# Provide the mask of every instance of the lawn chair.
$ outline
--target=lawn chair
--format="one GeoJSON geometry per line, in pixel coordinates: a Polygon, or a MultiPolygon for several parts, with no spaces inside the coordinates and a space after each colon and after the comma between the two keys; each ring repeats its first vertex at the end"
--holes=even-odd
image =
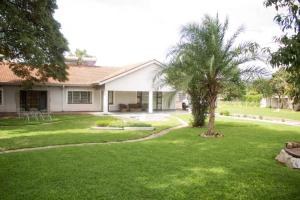
{"type": "Polygon", "coordinates": [[[51,116],[50,112],[47,112],[49,111],[45,109],[40,111],[41,117],[43,120],[47,118],[49,119],[47,120],[52,120],[52,116],[51,116]]]}
{"type": "Polygon", "coordinates": [[[30,108],[29,115],[30,116],[34,118],[36,119],[34,120],[39,120],[39,112],[37,108],[30,108]]]}
{"type": "Polygon", "coordinates": [[[24,109],[26,108],[20,108],[20,109],[18,113],[19,120],[21,118],[27,119],[25,120],[30,121],[30,117],[29,113],[24,109]]]}

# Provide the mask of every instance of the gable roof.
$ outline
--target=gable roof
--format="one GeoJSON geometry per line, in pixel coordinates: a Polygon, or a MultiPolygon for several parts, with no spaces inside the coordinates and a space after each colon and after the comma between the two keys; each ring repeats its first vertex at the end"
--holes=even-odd
{"type": "MultiPolygon", "coordinates": [[[[121,76],[131,72],[144,66],[147,64],[154,62],[159,62],[154,60],[149,61],[120,67],[112,67],[90,66],[75,66],[69,65],[68,71],[68,80],[64,82],[60,82],[52,79],[50,79],[45,83],[48,85],[90,85],[102,83],[105,81],[108,81],[119,76],[121,76]]],[[[19,84],[24,80],[17,76],[10,70],[9,65],[4,63],[0,63],[0,84],[5,84],[9,85],[10,84],[14,85],[19,84]]]]}
{"type": "Polygon", "coordinates": [[[151,64],[164,65],[158,61],[154,59],[153,60],[149,60],[149,61],[133,65],[129,65],[122,68],[121,70],[106,77],[104,77],[104,79],[98,81],[100,85],[111,81],[124,76],[138,70],[150,65],[151,64]]]}

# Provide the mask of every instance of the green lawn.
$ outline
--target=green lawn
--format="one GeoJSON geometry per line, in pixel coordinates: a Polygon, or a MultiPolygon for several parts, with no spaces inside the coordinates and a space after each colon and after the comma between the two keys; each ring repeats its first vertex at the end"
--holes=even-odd
{"type": "Polygon", "coordinates": [[[59,144],[68,144],[88,142],[95,142],[118,141],[123,140],[143,137],[163,129],[175,126],[179,124],[177,120],[172,118],[166,121],[158,122],[150,122],[156,129],[153,131],[133,131],[115,130],[111,131],[105,130],[90,130],[89,128],[96,125],[96,121],[108,121],[106,116],[78,115],[55,115],[52,121],[32,121],[28,122],[21,119],[12,118],[6,119],[0,118],[0,150],[14,149],[30,147],[35,147],[59,144]]]}
{"type": "MultiPolygon", "coordinates": [[[[274,158],[279,152],[285,142],[291,140],[300,140],[300,128],[273,124],[223,120],[218,119],[216,128],[226,136],[220,139],[207,139],[198,136],[206,129],[186,128],[175,130],[162,137],[143,142],[106,145],[71,147],[38,151],[13,153],[0,155],[0,199],[100,199],[132,200],[137,199],[231,199],[267,199],[294,200],[299,199],[300,193],[299,185],[300,179],[300,171],[287,168],[277,163],[274,158]]],[[[189,115],[183,115],[182,118],[189,119],[189,115]]]]}
{"type": "Polygon", "coordinates": [[[296,112],[291,110],[283,109],[280,110],[268,108],[261,108],[257,106],[253,106],[249,105],[247,107],[245,103],[243,103],[243,104],[239,102],[225,102],[220,101],[218,104],[217,112],[225,111],[229,111],[231,115],[232,114],[241,114],[256,115],[272,117],[277,118],[281,118],[295,120],[299,120],[300,122],[300,112],[296,112]]]}

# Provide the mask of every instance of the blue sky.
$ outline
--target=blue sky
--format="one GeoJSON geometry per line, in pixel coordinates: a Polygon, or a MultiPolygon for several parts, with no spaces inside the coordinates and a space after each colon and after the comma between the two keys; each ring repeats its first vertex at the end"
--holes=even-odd
{"type": "Polygon", "coordinates": [[[282,34],[279,28],[273,21],[276,11],[272,8],[265,8],[262,0],[213,0],[209,1],[199,0],[57,0],[58,8],[55,13],[55,17],[61,24],[61,31],[67,39],[71,50],[77,48],[86,49],[88,53],[97,57],[97,64],[104,66],[114,66],[130,64],[155,58],[163,62],[169,49],[179,41],[179,30],[185,24],[191,22],[200,22],[204,14],[216,15],[217,12],[222,20],[228,15],[230,22],[230,26],[229,35],[242,24],[246,29],[239,39],[243,40],[255,40],[263,46],[269,46],[276,49],[273,37],[282,34]]]}

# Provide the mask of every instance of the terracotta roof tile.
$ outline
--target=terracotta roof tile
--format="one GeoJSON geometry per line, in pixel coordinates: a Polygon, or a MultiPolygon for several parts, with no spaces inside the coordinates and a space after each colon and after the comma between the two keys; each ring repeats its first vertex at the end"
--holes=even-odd
{"type": "MultiPolygon", "coordinates": [[[[68,73],[68,80],[64,82],[59,82],[55,80],[51,79],[49,79],[47,83],[50,84],[56,84],[63,85],[61,84],[70,85],[89,85],[106,80],[119,75],[121,74],[129,71],[146,63],[148,62],[144,62],[142,63],[135,64],[133,65],[129,65],[121,67],[112,67],[90,66],[69,66],[68,73]]],[[[22,79],[16,76],[9,68],[8,64],[0,63],[0,85],[1,83],[8,84],[19,84],[23,80],[22,79]]]]}

